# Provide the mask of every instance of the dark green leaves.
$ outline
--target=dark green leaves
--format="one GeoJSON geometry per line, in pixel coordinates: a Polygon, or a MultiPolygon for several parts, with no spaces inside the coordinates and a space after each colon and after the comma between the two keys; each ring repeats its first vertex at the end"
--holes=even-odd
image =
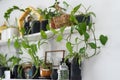
{"type": "Polygon", "coordinates": [[[89,37],[90,37],[88,33],[86,33],[88,32],[84,33],[84,37],[85,41],[88,41],[89,37]]]}
{"type": "Polygon", "coordinates": [[[17,57],[13,56],[8,60],[11,62],[12,62],[12,66],[16,65],[17,63],[18,65],[21,59],[17,57]]]}
{"type": "Polygon", "coordinates": [[[8,21],[9,17],[10,19],[10,14],[15,10],[24,11],[24,9],[21,9],[17,6],[13,6],[13,7],[8,9],[4,14],[4,18],[8,21]]]}
{"type": "Polygon", "coordinates": [[[73,15],[78,11],[81,6],[81,4],[80,4],[75,7],[74,8],[71,12],[72,16],[73,15]]]}
{"type": "Polygon", "coordinates": [[[73,48],[71,42],[67,42],[66,45],[67,50],[71,53],[73,52],[73,48]]]}
{"type": "Polygon", "coordinates": [[[101,36],[99,38],[102,45],[105,45],[108,39],[108,37],[103,35],[99,35],[101,36]]]}
{"type": "Polygon", "coordinates": [[[63,1],[63,4],[67,7],[69,7],[69,4],[65,1],[63,1]]]}
{"type": "Polygon", "coordinates": [[[86,49],[85,51],[85,47],[81,48],[80,47],[79,53],[85,53],[86,49]]]}
{"type": "Polygon", "coordinates": [[[80,35],[84,35],[82,34],[86,33],[86,23],[79,23],[81,24],[77,24],[79,25],[74,28],[80,33],[80,35]]]}
{"type": "Polygon", "coordinates": [[[89,46],[93,49],[96,49],[97,47],[95,43],[91,42],[90,44],[89,42],[89,46]]]}

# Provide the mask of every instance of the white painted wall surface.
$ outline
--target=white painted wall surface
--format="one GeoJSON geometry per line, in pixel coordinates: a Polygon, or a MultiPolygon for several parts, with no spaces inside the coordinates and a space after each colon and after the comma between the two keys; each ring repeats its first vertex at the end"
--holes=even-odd
{"type": "MultiPolygon", "coordinates": [[[[91,9],[96,15],[97,16],[96,19],[94,19],[95,22],[96,32],[99,36],[100,33],[102,33],[108,36],[109,38],[109,40],[106,46],[104,47],[103,48],[100,54],[88,60],[86,60],[83,62],[82,71],[82,80],[120,80],[120,34],[120,0],[65,0],[73,6],[77,5],[77,4],[81,3],[85,5],[85,7],[87,7],[91,5],[91,9]]],[[[26,7],[30,5],[35,7],[39,7],[43,8],[47,7],[55,2],[53,1],[55,0],[1,0],[0,3],[0,25],[2,25],[4,21],[3,16],[4,12],[10,7],[14,5],[16,5],[22,8],[26,7]]],[[[64,42],[62,43],[53,44],[55,43],[51,40],[51,42],[50,43],[54,45],[48,47],[47,49],[63,49],[66,47],[62,47],[64,46],[64,42]],[[61,47],[58,45],[63,44],[61,47]],[[56,47],[53,47],[54,46],[56,47]]],[[[17,17],[21,14],[18,12],[16,12],[11,15],[11,21],[15,20],[14,19],[14,17],[17,17]]],[[[42,51],[46,50],[43,47],[42,51]]],[[[58,0],[62,2],[64,0],[58,0]]],[[[1,49],[3,48],[1,47],[0,47],[1,49]]]]}

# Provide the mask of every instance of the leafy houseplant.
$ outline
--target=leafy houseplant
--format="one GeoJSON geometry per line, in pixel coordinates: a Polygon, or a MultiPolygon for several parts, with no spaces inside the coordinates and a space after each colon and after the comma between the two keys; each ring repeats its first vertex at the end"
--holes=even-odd
{"type": "Polygon", "coordinates": [[[51,72],[52,67],[52,63],[46,63],[43,61],[40,67],[40,76],[43,77],[50,77],[52,70],[51,72]]]}
{"type": "Polygon", "coordinates": [[[9,69],[8,65],[8,61],[6,57],[8,56],[6,55],[2,55],[4,54],[0,53],[0,78],[3,78],[4,76],[4,71],[9,69]]]}
{"type": "Polygon", "coordinates": [[[63,40],[67,41],[66,42],[66,47],[69,53],[66,57],[66,59],[70,59],[71,58],[73,59],[72,64],[73,62],[73,66],[71,66],[71,79],[73,79],[80,80],[81,78],[81,73],[80,68],[79,68],[82,61],[82,60],[90,58],[98,54],[99,52],[100,54],[100,50],[103,44],[103,47],[106,43],[108,39],[108,37],[103,35],[102,33],[98,38],[96,37],[94,24],[90,18],[88,18],[92,16],[96,17],[94,13],[93,12],[89,12],[88,9],[85,8],[85,13],[81,12],[78,14],[83,16],[82,17],[79,22],[79,20],[77,20],[76,16],[75,16],[78,11],[79,13],[79,9],[84,5],[80,4],[76,6],[75,6],[71,12],[70,17],[70,19],[73,24],[71,27],[70,33],[68,35],[64,40],[63,34],[65,27],[62,27],[58,33],[57,31],[57,35],[58,35],[56,39],[59,42],[63,40]],[[75,31],[79,34],[73,38],[72,38],[74,34],[75,31]],[[74,65],[78,66],[76,67],[78,68],[74,68],[74,65]],[[72,73],[72,72],[73,69],[73,72],[76,72],[74,73],[72,73]]]}

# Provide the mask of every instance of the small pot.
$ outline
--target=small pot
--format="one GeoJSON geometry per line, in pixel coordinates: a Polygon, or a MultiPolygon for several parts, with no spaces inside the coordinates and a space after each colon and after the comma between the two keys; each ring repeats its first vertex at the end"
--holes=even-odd
{"type": "Polygon", "coordinates": [[[37,33],[40,32],[40,23],[41,25],[40,21],[36,20],[34,21],[32,21],[31,24],[31,31],[32,35],[33,33],[37,33]]]}
{"type": "Polygon", "coordinates": [[[10,70],[6,70],[5,72],[4,70],[5,79],[10,79],[11,74],[10,70]]]}
{"type": "Polygon", "coordinates": [[[15,76],[12,78],[19,79],[25,79],[25,75],[23,69],[21,65],[15,65],[13,69],[12,75],[15,76]]]}
{"type": "Polygon", "coordinates": [[[81,22],[86,22],[88,25],[90,21],[90,16],[86,17],[85,15],[75,15],[76,20],[80,23],[81,22]]]}
{"type": "Polygon", "coordinates": [[[4,72],[5,70],[9,70],[9,68],[7,67],[0,66],[0,78],[4,78],[5,77],[4,72]]]}
{"type": "Polygon", "coordinates": [[[41,69],[40,72],[40,76],[43,77],[50,77],[51,73],[51,70],[49,69],[41,69]]]}
{"type": "Polygon", "coordinates": [[[9,27],[9,28],[3,30],[1,34],[1,40],[8,40],[8,39],[13,37],[14,36],[19,36],[19,32],[18,28],[13,27],[9,27]]]}
{"type": "Polygon", "coordinates": [[[47,27],[48,23],[48,20],[45,20],[41,21],[41,23],[40,30],[47,31],[46,25],[47,27]]]}

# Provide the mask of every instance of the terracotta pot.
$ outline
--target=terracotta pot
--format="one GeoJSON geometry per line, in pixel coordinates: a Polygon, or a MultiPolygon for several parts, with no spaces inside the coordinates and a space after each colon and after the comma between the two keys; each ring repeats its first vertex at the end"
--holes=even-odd
{"type": "Polygon", "coordinates": [[[50,77],[51,73],[51,70],[49,69],[40,69],[40,76],[43,77],[50,77]]]}

